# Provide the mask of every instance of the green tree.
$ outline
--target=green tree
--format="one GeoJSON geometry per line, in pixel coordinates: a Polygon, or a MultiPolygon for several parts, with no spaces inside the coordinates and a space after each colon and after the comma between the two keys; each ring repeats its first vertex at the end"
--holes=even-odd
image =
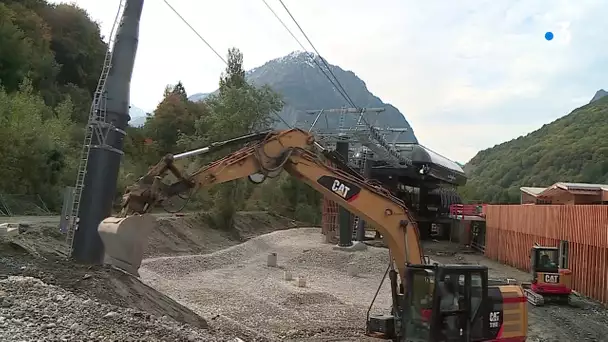
{"type": "MultiPolygon", "coordinates": [[[[268,88],[258,88],[246,82],[243,67],[243,55],[238,49],[233,48],[228,51],[228,66],[220,78],[218,94],[209,96],[205,102],[210,111],[209,115],[202,117],[196,124],[197,134],[205,142],[220,141],[246,134],[260,127],[268,127],[271,121],[270,116],[271,112],[277,112],[281,109],[283,104],[279,96],[268,88]]],[[[233,229],[235,212],[244,205],[244,196],[250,192],[250,184],[243,179],[219,186],[215,195],[215,204],[212,211],[212,218],[216,226],[225,229],[233,229]]]]}
{"type": "Polygon", "coordinates": [[[19,90],[9,95],[4,89],[0,89],[0,157],[5,163],[0,180],[0,190],[5,193],[24,194],[36,194],[42,196],[50,206],[56,209],[60,202],[59,197],[52,194],[61,193],[57,190],[72,175],[76,165],[73,156],[77,154],[67,137],[73,124],[70,119],[72,106],[69,100],[58,105],[54,110],[46,106],[41,96],[35,94],[31,82],[25,80],[19,90]]]}
{"type": "Polygon", "coordinates": [[[190,136],[196,133],[196,121],[205,116],[208,110],[206,105],[202,103],[194,103],[188,100],[185,90],[181,82],[172,87],[168,86],[165,90],[164,97],[157,107],[152,118],[146,121],[144,128],[145,134],[157,143],[159,155],[163,155],[171,152],[176,152],[177,143],[181,135],[190,136]]]}
{"type": "Polygon", "coordinates": [[[185,102],[188,100],[188,96],[186,90],[180,80],[173,88],[174,89],[170,92],[173,94],[177,96],[179,96],[180,99],[185,102]]]}
{"type": "Polygon", "coordinates": [[[245,77],[245,72],[243,68],[243,54],[236,48],[229,48],[228,53],[227,67],[220,79],[220,92],[226,90],[226,88],[244,88],[247,84],[245,77]]]}
{"type": "Polygon", "coordinates": [[[6,5],[0,3],[0,48],[2,52],[0,55],[0,81],[7,92],[16,91],[21,82],[26,78],[32,67],[32,55],[34,51],[33,43],[27,37],[26,33],[18,26],[17,19],[17,13],[6,5]]]}
{"type": "Polygon", "coordinates": [[[41,15],[51,29],[51,48],[55,55],[55,59],[60,66],[60,70],[56,80],[62,85],[72,84],[87,89],[90,94],[95,91],[103,63],[107,45],[103,42],[98,24],[91,20],[86,11],[74,5],[66,4],[59,4],[48,8],[42,11],[41,15]]]}

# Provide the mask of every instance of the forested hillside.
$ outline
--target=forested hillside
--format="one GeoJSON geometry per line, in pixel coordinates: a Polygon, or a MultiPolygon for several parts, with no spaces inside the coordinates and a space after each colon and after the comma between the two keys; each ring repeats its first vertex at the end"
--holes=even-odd
{"type": "Polygon", "coordinates": [[[486,202],[519,203],[519,187],[524,186],[544,187],[560,181],[608,184],[608,118],[608,97],[604,97],[575,110],[571,113],[529,134],[479,152],[474,158],[465,165],[465,170],[470,178],[467,184],[462,190],[462,194],[469,200],[478,200],[486,202]]]}
{"type": "MultiPolygon", "coordinates": [[[[0,157],[3,162],[0,171],[0,197],[18,196],[41,197],[50,210],[59,211],[61,204],[61,191],[65,186],[74,184],[80,150],[93,91],[97,82],[106,48],[98,27],[84,11],[72,5],[51,5],[42,0],[24,0],[16,1],[0,0],[0,157]]],[[[186,91],[178,81],[166,89],[164,98],[142,128],[129,127],[117,194],[121,193],[125,186],[135,181],[166,153],[204,146],[213,141],[228,139],[268,125],[272,119],[272,113],[281,111],[283,104],[282,98],[267,87],[252,86],[245,81],[245,73],[242,67],[243,55],[236,49],[230,49],[228,56],[230,66],[222,75],[218,75],[219,91],[200,102],[189,101],[186,91]]],[[[192,208],[203,209],[211,213],[209,218],[222,227],[230,227],[236,210],[272,210],[280,214],[311,222],[318,221],[320,198],[310,188],[289,178],[282,176],[255,188],[246,181],[236,182],[198,193],[187,204],[192,208]]],[[[192,169],[204,163],[203,159],[184,166],[192,169]]]]}

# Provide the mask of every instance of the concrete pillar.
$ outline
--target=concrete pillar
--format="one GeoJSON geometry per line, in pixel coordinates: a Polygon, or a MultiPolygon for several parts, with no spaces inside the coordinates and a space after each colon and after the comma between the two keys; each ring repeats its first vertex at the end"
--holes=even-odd
{"type": "MultiPolygon", "coordinates": [[[[339,246],[344,247],[352,246],[352,234],[351,219],[351,215],[349,211],[340,206],[339,213],[339,246]]],[[[345,162],[348,162],[348,154],[349,146],[348,142],[336,142],[336,152],[342,157],[345,162]]]]}

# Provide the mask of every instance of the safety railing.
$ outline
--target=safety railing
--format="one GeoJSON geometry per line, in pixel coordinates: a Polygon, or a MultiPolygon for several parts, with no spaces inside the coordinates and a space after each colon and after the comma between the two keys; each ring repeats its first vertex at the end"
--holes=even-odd
{"type": "Polygon", "coordinates": [[[454,217],[455,216],[474,216],[485,217],[485,212],[486,204],[451,204],[449,210],[450,208],[450,216],[454,217]]]}

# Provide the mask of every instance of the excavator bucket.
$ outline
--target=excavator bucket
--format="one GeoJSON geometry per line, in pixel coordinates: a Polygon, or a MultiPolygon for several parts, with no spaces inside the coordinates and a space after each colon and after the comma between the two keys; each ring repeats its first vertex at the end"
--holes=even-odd
{"type": "Polygon", "coordinates": [[[98,232],[101,238],[105,248],[105,263],[109,264],[135,276],[139,276],[138,270],[141,264],[145,250],[148,244],[148,238],[152,230],[156,228],[157,224],[156,218],[150,214],[128,216],[124,218],[116,217],[108,217],[101,222],[98,228],[98,232]]]}

